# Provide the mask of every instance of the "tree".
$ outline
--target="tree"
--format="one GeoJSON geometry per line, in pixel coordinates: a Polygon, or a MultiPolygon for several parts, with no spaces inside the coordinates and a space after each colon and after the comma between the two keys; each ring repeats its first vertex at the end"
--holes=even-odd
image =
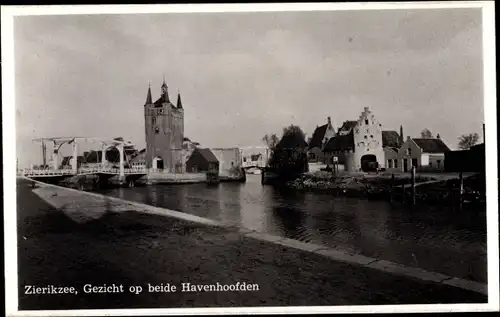
{"type": "Polygon", "coordinates": [[[285,180],[292,179],[297,176],[297,175],[308,171],[307,150],[307,145],[304,132],[297,126],[291,125],[283,129],[283,135],[273,151],[269,161],[269,165],[272,170],[278,174],[280,178],[285,180]]]}
{"type": "Polygon", "coordinates": [[[262,139],[262,140],[271,150],[275,148],[277,145],[279,141],[279,139],[276,134],[272,133],[274,134],[266,134],[262,139]]]}
{"type": "Polygon", "coordinates": [[[425,129],[421,131],[421,138],[428,139],[429,139],[433,138],[433,134],[432,133],[429,129],[425,128],[425,129]]]}
{"type": "Polygon", "coordinates": [[[475,145],[476,145],[479,139],[479,135],[476,133],[471,133],[469,134],[465,134],[459,137],[458,147],[463,150],[471,149],[470,148],[475,145]]]}

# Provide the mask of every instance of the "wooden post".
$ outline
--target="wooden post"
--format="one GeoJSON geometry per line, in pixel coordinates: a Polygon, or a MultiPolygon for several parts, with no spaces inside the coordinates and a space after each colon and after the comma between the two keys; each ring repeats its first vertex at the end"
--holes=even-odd
{"type": "Polygon", "coordinates": [[[391,175],[390,190],[390,201],[392,204],[393,200],[393,196],[394,188],[395,178],[394,174],[391,175]]]}
{"type": "Polygon", "coordinates": [[[463,173],[461,170],[459,173],[459,210],[462,211],[463,203],[463,194],[464,190],[463,181],[463,173]]]}
{"type": "Polygon", "coordinates": [[[402,183],[402,200],[403,204],[405,203],[406,199],[406,190],[405,185],[406,184],[402,183]]]}
{"type": "Polygon", "coordinates": [[[411,187],[412,203],[413,207],[416,203],[416,194],[415,181],[416,167],[414,166],[412,166],[411,175],[411,187]]]}

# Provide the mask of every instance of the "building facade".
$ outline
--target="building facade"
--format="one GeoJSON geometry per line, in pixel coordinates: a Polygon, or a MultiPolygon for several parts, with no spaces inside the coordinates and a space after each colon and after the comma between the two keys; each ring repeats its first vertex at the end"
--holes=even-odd
{"type": "Polygon", "coordinates": [[[161,97],[156,101],[152,103],[151,89],[149,86],[146,101],[144,107],[146,145],[145,163],[147,168],[160,169],[164,169],[170,172],[181,172],[184,170],[183,153],[184,129],[184,111],[180,94],[178,94],[176,106],[169,100],[168,87],[164,81],[161,87],[161,97]]]}
{"type": "Polygon", "coordinates": [[[354,121],[345,121],[339,130],[336,136],[329,139],[323,150],[327,163],[333,163],[334,158],[343,166],[345,171],[366,171],[384,167],[385,161],[382,126],[368,107],[365,107],[358,119],[354,121]]]}
{"type": "Polygon", "coordinates": [[[217,159],[219,163],[219,169],[220,175],[226,176],[240,170],[242,166],[242,157],[241,152],[239,148],[212,148],[211,150],[217,159]]]}
{"type": "Polygon", "coordinates": [[[421,171],[445,171],[445,153],[449,152],[450,150],[446,144],[439,138],[431,138],[427,139],[421,138],[413,138],[408,137],[405,143],[401,147],[398,152],[398,160],[400,164],[396,170],[407,172],[411,171],[412,166],[414,166],[421,171]]]}

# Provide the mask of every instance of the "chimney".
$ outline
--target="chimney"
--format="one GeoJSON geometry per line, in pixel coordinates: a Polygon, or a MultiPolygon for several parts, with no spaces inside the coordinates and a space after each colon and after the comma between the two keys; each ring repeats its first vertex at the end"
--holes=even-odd
{"type": "Polygon", "coordinates": [[[485,125],[483,122],[483,143],[485,143],[485,125]]]}
{"type": "Polygon", "coordinates": [[[440,138],[439,132],[436,137],[437,139],[441,139],[440,138]]]}
{"type": "Polygon", "coordinates": [[[401,124],[400,129],[400,138],[401,144],[404,143],[403,128],[401,124]]]}
{"type": "Polygon", "coordinates": [[[369,110],[370,112],[369,107],[364,107],[364,112],[369,112],[369,110]]]}
{"type": "Polygon", "coordinates": [[[331,117],[329,116],[328,115],[327,120],[328,126],[331,126],[331,117]]]}

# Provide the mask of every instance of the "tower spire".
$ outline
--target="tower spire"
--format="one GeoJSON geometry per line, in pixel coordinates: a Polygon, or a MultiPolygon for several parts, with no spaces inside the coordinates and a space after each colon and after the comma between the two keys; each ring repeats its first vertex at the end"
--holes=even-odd
{"type": "Polygon", "coordinates": [[[148,104],[152,104],[152,100],[151,91],[150,83],[149,82],[147,96],[145,104],[147,105],[148,104]]]}
{"type": "Polygon", "coordinates": [[[165,76],[163,73],[163,82],[161,88],[162,93],[161,94],[162,97],[164,102],[170,102],[168,92],[168,87],[165,81],[165,76]]]}
{"type": "Polygon", "coordinates": [[[177,104],[177,108],[179,109],[183,109],[181,98],[180,92],[178,88],[177,93],[178,93],[177,104]]]}

